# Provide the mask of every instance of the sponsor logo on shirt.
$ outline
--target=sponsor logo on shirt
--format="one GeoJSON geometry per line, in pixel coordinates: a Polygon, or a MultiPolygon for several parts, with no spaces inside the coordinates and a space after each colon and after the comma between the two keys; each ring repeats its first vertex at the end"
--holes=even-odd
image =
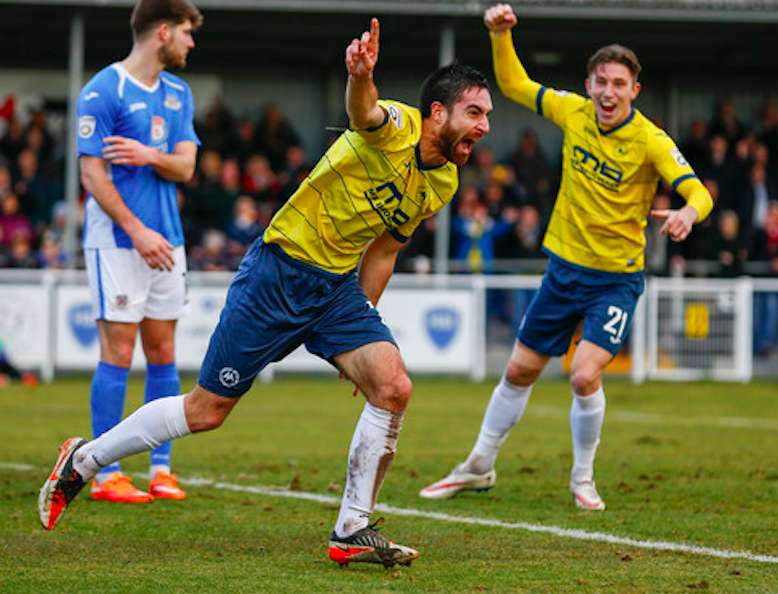
{"type": "Polygon", "coordinates": [[[597,156],[588,150],[578,145],[574,145],[572,155],[572,167],[587,178],[602,186],[612,190],[617,190],[624,175],[622,171],[607,163],[604,158],[597,156]]]}
{"type": "Polygon", "coordinates": [[[147,108],[147,104],[144,102],[135,102],[130,105],[129,109],[130,113],[133,113],[139,110],[147,108]]]}
{"type": "Polygon", "coordinates": [[[181,101],[175,95],[171,94],[167,94],[164,101],[164,106],[169,109],[176,111],[180,110],[182,105],[181,101]]]}
{"type": "Polygon", "coordinates": [[[93,116],[86,115],[80,117],[78,121],[78,132],[80,137],[86,139],[92,137],[95,131],[96,125],[96,118],[93,116]]]}
{"type": "Polygon", "coordinates": [[[156,115],[151,117],[151,141],[156,144],[163,142],[167,138],[168,128],[164,117],[156,115]]]}

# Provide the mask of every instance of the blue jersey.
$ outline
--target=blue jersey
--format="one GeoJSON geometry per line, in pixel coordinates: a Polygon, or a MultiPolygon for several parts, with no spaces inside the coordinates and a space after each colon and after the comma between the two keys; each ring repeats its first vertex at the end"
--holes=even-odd
{"type": "MultiPolygon", "coordinates": [[[[120,63],[115,63],[98,72],[82,89],[77,105],[78,125],[78,156],[102,157],[105,137],[115,135],[131,138],[165,153],[172,153],[179,142],[189,141],[200,144],[193,126],[194,103],[191,91],[183,80],[166,72],[161,73],[155,85],[149,87],[132,77],[120,63]]],[[[160,233],[175,247],[184,244],[175,183],[167,180],[158,175],[151,166],[138,167],[108,164],[109,176],[128,208],[148,227],[160,233]]],[[[85,213],[83,244],[85,248],[132,247],[131,239],[102,209],[93,196],[88,195],[85,213]]]]}

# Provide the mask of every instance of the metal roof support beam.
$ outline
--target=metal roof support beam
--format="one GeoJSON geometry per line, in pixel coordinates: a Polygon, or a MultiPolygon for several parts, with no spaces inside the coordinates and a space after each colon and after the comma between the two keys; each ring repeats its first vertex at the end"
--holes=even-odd
{"type": "Polygon", "coordinates": [[[69,268],[75,268],[78,246],[78,203],[79,187],[77,141],[76,136],[78,126],[76,112],[77,102],[83,78],[84,66],[84,18],[81,13],[77,13],[72,17],[69,44],[69,78],[68,101],[67,142],[65,180],[65,191],[67,219],[64,232],[63,245],[69,268]]]}
{"type": "MultiPolygon", "coordinates": [[[[450,215],[451,208],[449,203],[436,216],[435,239],[434,271],[439,274],[444,274],[448,272],[449,257],[450,215]]],[[[455,42],[456,38],[455,29],[453,23],[447,23],[441,27],[439,45],[439,66],[444,66],[453,62],[456,57],[455,42]]]]}

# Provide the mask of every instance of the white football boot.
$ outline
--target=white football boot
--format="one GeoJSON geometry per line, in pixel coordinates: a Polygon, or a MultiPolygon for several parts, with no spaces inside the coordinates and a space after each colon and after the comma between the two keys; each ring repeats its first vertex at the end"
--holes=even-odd
{"type": "Polygon", "coordinates": [[[447,499],[453,497],[459,493],[465,491],[486,491],[492,488],[496,481],[496,471],[492,469],[485,473],[481,474],[477,474],[469,472],[464,469],[464,464],[460,464],[445,477],[438,481],[423,488],[419,493],[419,497],[430,499],[447,499]]]}
{"type": "Polygon", "coordinates": [[[601,511],[605,509],[606,505],[596,490],[595,482],[593,480],[576,482],[571,480],[570,485],[570,490],[577,508],[586,510],[595,511],[601,511]]]}

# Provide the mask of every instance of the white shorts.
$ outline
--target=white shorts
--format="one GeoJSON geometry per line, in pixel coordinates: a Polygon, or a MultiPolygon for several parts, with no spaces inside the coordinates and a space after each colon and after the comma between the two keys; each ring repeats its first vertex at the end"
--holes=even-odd
{"type": "Polygon", "coordinates": [[[94,316],[97,320],[138,323],[147,318],[161,320],[176,320],[181,317],[187,301],[186,278],[186,258],[184,246],[178,246],[173,251],[174,268],[170,271],[151,269],[137,250],[124,248],[85,248],[85,257],[94,316]]]}

